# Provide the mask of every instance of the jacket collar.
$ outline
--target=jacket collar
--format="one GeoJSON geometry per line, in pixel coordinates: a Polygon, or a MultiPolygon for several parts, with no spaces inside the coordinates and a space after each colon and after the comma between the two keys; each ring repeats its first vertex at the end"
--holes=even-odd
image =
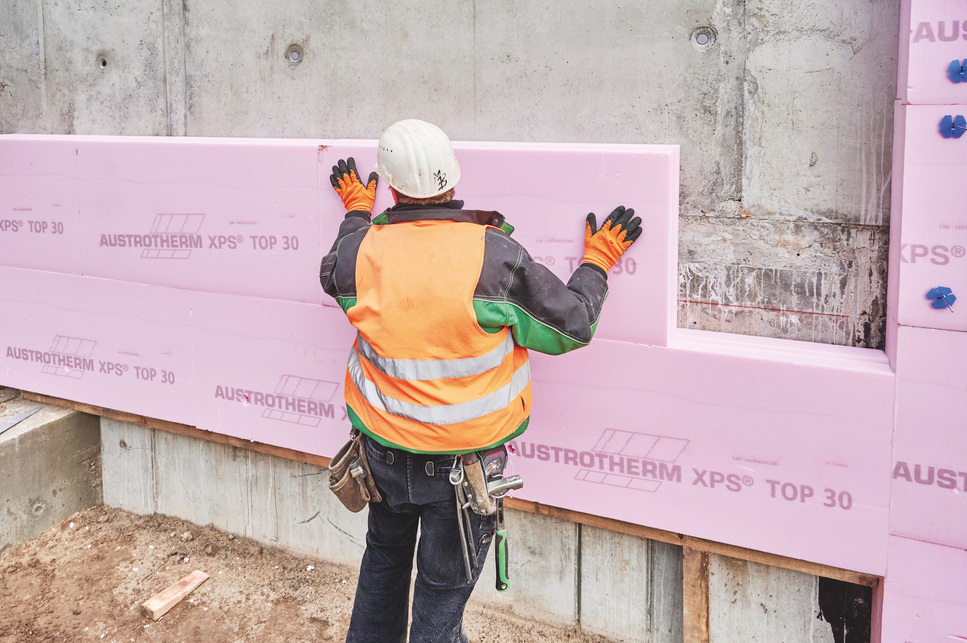
{"type": "Polygon", "coordinates": [[[399,204],[389,209],[375,219],[374,223],[385,217],[385,223],[389,224],[427,220],[445,220],[457,222],[466,222],[502,228],[504,221],[504,216],[498,212],[477,210],[463,210],[463,201],[453,200],[445,204],[426,206],[407,204],[399,204]]]}

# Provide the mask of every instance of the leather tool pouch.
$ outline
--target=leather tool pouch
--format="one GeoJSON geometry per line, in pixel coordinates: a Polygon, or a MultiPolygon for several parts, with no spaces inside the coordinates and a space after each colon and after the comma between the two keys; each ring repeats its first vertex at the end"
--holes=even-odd
{"type": "Polygon", "coordinates": [[[359,512],[370,502],[380,502],[382,498],[373,479],[365,451],[366,435],[354,429],[351,439],[339,450],[330,463],[329,488],[346,508],[353,512],[359,512]]]}

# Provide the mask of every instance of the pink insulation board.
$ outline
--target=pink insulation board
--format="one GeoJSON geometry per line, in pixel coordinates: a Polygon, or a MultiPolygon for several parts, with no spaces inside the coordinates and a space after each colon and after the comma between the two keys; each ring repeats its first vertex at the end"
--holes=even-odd
{"type": "Polygon", "coordinates": [[[901,242],[903,187],[904,180],[903,161],[905,157],[905,106],[899,101],[894,101],[894,119],[890,225],[890,239],[888,260],[889,266],[887,277],[887,296],[885,350],[892,364],[895,364],[898,322],[899,278],[900,255],[902,246],[901,242]]]}
{"type": "Polygon", "coordinates": [[[0,266],[0,306],[4,311],[0,350],[0,380],[4,385],[176,422],[194,424],[197,418],[193,313],[198,296],[194,292],[119,281],[0,266]]]}
{"type": "Polygon", "coordinates": [[[588,212],[595,212],[599,225],[617,204],[633,207],[643,220],[644,234],[610,272],[611,293],[595,337],[663,346],[676,323],[678,232],[678,146],[639,146],[496,143],[456,143],[456,149],[463,177],[477,176],[486,178],[465,184],[466,178],[461,179],[458,196],[467,200],[467,207],[499,210],[518,229],[513,234],[535,258],[565,281],[582,260],[584,221],[588,212]],[[581,158],[566,152],[573,148],[583,151],[581,158]],[[651,154],[641,154],[642,149],[652,150],[651,154]]]}
{"type": "Polygon", "coordinates": [[[967,549],[967,395],[967,333],[900,327],[898,337],[895,452],[891,517],[891,534],[967,549]]]}
{"type": "Polygon", "coordinates": [[[961,0],[903,0],[901,7],[900,32],[900,46],[898,64],[898,96],[904,103],[917,104],[967,104],[967,83],[960,76],[960,82],[953,82],[950,77],[949,65],[956,59],[963,68],[967,56],[967,5],[961,0]]]}
{"type": "Polygon", "coordinates": [[[349,428],[342,401],[342,379],[352,335],[341,309],[276,300],[266,300],[30,270],[0,267],[0,278],[7,285],[0,294],[3,310],[17,310],[16,317],[4,321],[4,344],[0,350],[0,381],[7,385],[123,411],[184,423],[228,435],[331,457],[346,438],[349,428]]]}
{"type": "Polygon", "coordinates": [[[0,265],[47,270],[76,274],[82,274],[82,255],[77,233],[80,228],[79,194],[76,159],[73,148],[65,139],[0,137],[0,265]]]}
{"type": "MultiPolygon", "coordinates": [[[[336,160],[353,155],[365,176],[375,164],[375,142],[112,137],[0,136],[0,265],[26,267],[187,289],[320,304],[324,300],[318,281],[319,260],[329,249],[344,210],[328,179],[336,160]]],[[[517,229],[514,234],[538,260],[565,279],[581,261],[585,215],[594,210],[602,221],[616,204],[635,207],[646,221],[646,233],[614,271],[614,289],[608,303],[612,313],[599,325],[599,336],[662,345],[674,323],[674,294],[676,290],[678,150],[675,146],[456,143],[457,155],[463,168],[458,194],[471,208],[500,210],[517,229]]],[[[377,211],[393,203],[384,184],[377,195],[377,211]]]]}
{"type": "MultiPolygon", "coordinates": [[[[525,475],[526,486],[517,496],[549,504],[870,573],[884,573],[889,485],[893,381],[882,352],[681,330],[667,349],[602,340],[581,351],[561,357],[534,356],[535,404],[530,428],[515,444],[514,471],[525,475]],[[838,534],[853,534],[845,544],[838,534]]],[[[3,267],[0,278],[16,287],[2,292],[4,308],[22,311],[23,326],[7,330],[16,338],[3,347],[2,381],[6,384],[148,416],[183,422],[224,434],[330,456],[347,436],[342,383],[352,333],[339,308],[137,284],[3,267]]]]}
{"type": "Polygon", "coordinates": [[[348,355],[355,336],[341,309],[334,305],[320,306],[219,294],[205,297],[195,310],[197,339],[195,344],[198,409],[195,422],[200,428],[311,453],[332,456],[348,438],[350,426],[345,409],[343,383],[348,355]]]}
{"type": "Polygon", "coordinates": [[[717,347],[711,333],[681,332],[667,349],[604,341],[563,357],[534,356],[535,398],[532,426],[515,442],[514,472],[523,474],[526,486],[515,495],[553,505],[874,574],[885,572],[892,427],[893,379],[883,352],[851,349],[857,359],[832,357],[820,346],[755,338],[747,344],[735,336],[717,347]],[[600,365],[609,364],[607,375],[600,365]]]}
{"type": "Polygon", "coordinates": [[[891,247],[894,262],[890,273],[896,273],[890,296],[900,325],[967,331],[967,273],[967,211],[963,206],[963,187],[967,161],[967,135],[960,138],[944,138],[939,132],[939,122],[952,111],[946,106],[900,105],[896,113],[896,140],[900,142],[894,152],[894,182],[903,186],[894,202],[891,247]],[[961,300],[950,308],[933,308],[927,296],[934,287],[948,287],[961,300]]]}
{"type": "MultiPolygon", "coordinates": [[[[328,186],[328,165],[325,175],[326,192],[319,190],[323,154],[315,144],[266,140],[0,136],[0,217],[11,223],[0,225],[0,263],[201,291],[231,293],[318,303],[323,299],[317,279],[319,258],[330,242],[320,229],[322,219],[335,226],[341,216],[338,199],[328,186]],[[24,182],[37,188],[26,192],[24,182]]],[[[363,147],[344,146],[346,154],[361,153],[363,147]]]]}
{"type": "MultiPolygon", "coordinates": [[[[883,352],[674,329],[676,290],[678,157],[675,147],[588,145],[456,143],[464,174],[457,191],[470,207],[500,209],[533,256],[565,279],[581,259],[584,216],[594,210],[602,219],[617,202],[635,207],[645,220],[645,233],[609,279],[612,289],[593,345],[565,357],[534,357],[535,404],[531,427],[517,443],[516,470],[526,474],[522,498],[880,575],[886,565],[894,379],[883,352]]],[[[194,425],[224,434],[330,456],[349,431],[343,408],[343,377],[353,331],[336,305],[321,295],[317,279],[319,259],[329,248],[343,213],[328,180],[335,159],[352,154],[362,169],[373,165],[372,141],[331,142],[0,136],[0,220],[28,223],[0,226],[0,262],[5,282],[18,284],[0,295],[6,308],[0,366],[5,385],[194,425]],[[36,229],[24,213],[40,212],[64,227],[36,229]],[[50,372],[67,366],[79,378],[50,372]],[[239,235],[235,248],[221,239],[239,235]],[[141,236],[141,247],[126,241],[141,236]]],[[[388,193],[381,187],[376,208],[389,205],[388,193]]]]}
{"type": "Polygon", "coordinates": [[[964,580],[967,576],[967,551],[906,538],[891,537],[889,548],[889,568],[884,587],[881,643],[958,643],[967,640],[967,594],[964,590],[964,580]]]}

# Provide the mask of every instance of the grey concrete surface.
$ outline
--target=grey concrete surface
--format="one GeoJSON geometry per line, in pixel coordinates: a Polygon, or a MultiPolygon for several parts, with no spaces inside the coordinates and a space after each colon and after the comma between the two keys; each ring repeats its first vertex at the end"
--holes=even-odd
{"type": "Polygon", "coordinates": [[[732,643],[739,640],[748,643],[834,643],[832,628],[820,615],[818,605],[819,577],[716,555],[711,555],[710,562],[709,630],[711,643],[732,643]]]}
{"type": "Polygon", "coordinates": [[[580,610],[582,627],[586,630],[602,634],[621,642],[679,643],[683,640],[682,547],[591,527],[583,526],[581,530],[581,563],[580,610]]]}
{"type": "Polygon", "coordinates": [[[99,418],[85,414],[15,398],[0,403],[0,423],[39,407],[38,411],[0,434],[0,556],[16,545],[36,538],[52,525],[65,519],[75,512],[101,502],[99,418]]]}
{"type": "Polygon", "coordinates": [[[574,523],[507,509],[505,516],[508,544],[508,570],[511,586],[506,592],[495,591],[496,571],[492,554],[488,558],[474,594],[475,599],[494,605],[498,609],[512,611],[523,616],[550,618],[567,623],[577,623],[580,619],[580,606],[578,600],[581,574],[580,555],[580,526],[574,523]]]}
{"type": "MultiPolygon", "coordinates": [[[[76,511],[101,502],[100,481],[105,504],[142,514],[163,513],[342,563],[358,565],[363,551],[366,513],[352,514],[343,508],[327,489],[325,469],[101,418],[75,412],[16,399],[0,403],[0,421],[39,406],[42,410],[0,435],[0,495],[5,509],[0,517],[0,553],[39,534],[76,511]],[[98,454],[103,457],[103,477],[98,466],[98,454]]],[[[474,600],[516,613],[569,623],[626,643],[680,643],[682,639],[682,568],[680,547],[516,511],[507,511],[512,589],[504,593],[495,593],[492,559],[485,567],[474,600]]],[[[748,642],[833,643],[832,630],[818,612],[818,577],[715,555],[710,558],[710,627],[712,643],[748,642]]]]}
{"type": "Polygon", "coordinates": [[[354,514],[344,509],[327,487],[329,475],[325,469],[232,447],[145,428],[102,417],[104,501],[107,505],[142,514],[160,513],[179,517],[201,525],[211,525],[229,532],[284,546],[325,559],[350,564],[359,564],[365,545],[366,513],[354,514]]]}
{"type": "Polygon", "coordinates": [[[375,138],[386,125],[404,116],[436,121],[456,139],[681,144],[680,326],[849,345],[882,347],[891,160],[892,103],[895,92],[899,3],[852,0],[663,0],[651,2],[482,3],[475,0],[329,1],[320,3],[138,0],[24,0],[0,5],[0,133],[23,132],[268,137],[375,138]]]}
{"type": "Polygon", "coordinates": [[[872,347],[884,346],[885,297],[892,148],[892,111],[888,106],[896,94],[896,58],[899,3],[754,1],[744,3],[745,44],[742,133],[742,180],[740,208],[737,213],[683,211],[680,240],[680,299],[679,326],[872,347]]]}
{"type": "Polygon", "coordinates": [[[374,138],[401,113],[437,122],[456,138],[468,138],[474,118],[474,14],[472,1],[428,2],[421,0],[304,3],[297,0],[239,3],[222,0],[204,3],[186,2],[184,40],[186,75],[187,135],[374,138]],[[302,50],[301,62],[295,63],[285,55],[294,44],[302,50]]]}

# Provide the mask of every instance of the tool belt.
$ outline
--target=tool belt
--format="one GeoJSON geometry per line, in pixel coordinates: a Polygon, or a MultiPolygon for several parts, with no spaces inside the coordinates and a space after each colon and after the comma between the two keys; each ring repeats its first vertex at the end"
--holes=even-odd
{"type": "Polygon", "coordinates": [[[495,548],[495,559],[497,567],[496,587],[500,592],[509,588],[506,549],[506,535],[503,522],[503,496],[511,490],[522,488],[523,482],[519,475],[504,477],[503,473],[507,462],[507,449],[503,445],[494,449],[455,456],[454,464],[450,474],[450,481],[455,491],[457,517],[467,583],[473,583],[473,572],[478,568],[477,551],[468,509],[481,516],[496,515],[495,548]]]}
{"type": "Polygon", "coordinates": [[[346,508],[353,512],[359,512],[370,502],[380,502],[382,498],[373,479],[366,455],[366,435],[353,428],[350,440],[339,450],[330,463],[329,488],[346,508]]]}

